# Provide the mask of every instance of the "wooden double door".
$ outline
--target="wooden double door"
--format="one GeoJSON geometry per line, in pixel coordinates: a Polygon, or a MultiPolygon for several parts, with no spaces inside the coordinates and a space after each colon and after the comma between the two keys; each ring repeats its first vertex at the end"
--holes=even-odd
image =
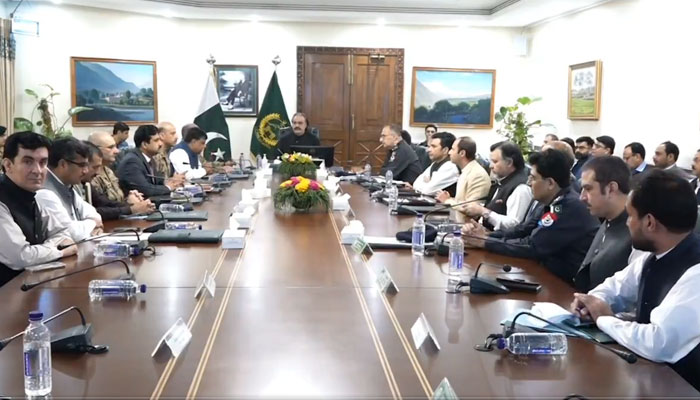
{"type": "Polygon", "coordinates": [[[386,154],[379,141],[382,126],[393,123],[401,123],[403,110],[403,75],[404,49],[329,48],[325,47],[297,47],[298,84],[297,93],[297,109],[306,114],[312,126],[319,128],[322,145],[335,146],[335,165],[346,167],[363,167],[368,161],[375,171],[382,165],[386,154]]]}

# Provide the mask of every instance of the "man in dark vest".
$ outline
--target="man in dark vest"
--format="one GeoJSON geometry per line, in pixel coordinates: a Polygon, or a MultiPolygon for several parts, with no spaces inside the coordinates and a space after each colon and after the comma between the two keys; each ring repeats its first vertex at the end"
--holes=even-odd
{"type": "Polygon", "coordinates": [[[47,173],[50,143],[45,137],[31,132],[19,132],[8,137],[5,144],[2,165],[5,171],[5,175],[0,176],[0,287],[20,273],[25,267],[40,264],[76,254],[76,246],[71,246],[59,251],[58,246],[72,243],[66,227],[60,225],[55,217],[35,202],[35,193],[43,186],[47,173]]]}
{"type": "Polygon", "coordinates": [[[456,183],[460,173],[456,165],[450,161],[449,152],[455,140],[455,136],[448,132],[437,132],[430,137],[428,151],[431,162],[425,170],[415,181],[408,184],[417,192],[428,195],[434,195],[443,190],[449,192],[451,196],[456,196],[456,183]]]}
{"type": "Polygon", "coordinates": [[[287,131],[280,136],[278,143],[278,149],[280,153],[292,153],[291,146],[320,146],[320,139],[311,132],[308,119],[304,113],[298,112],[292,116],[292,132],[287,131]]]}
{"type": "Polygon", "coordinates": [[[632,249],[631,237],[626,224],[628,215],[625,209],[630,186],[630,174],[629,169],[623,160],[614,156],[601,156],[590,159],[583,168],[581,183],[582,188],[580,198],[587,206],[591,214],[595,217],[602,218],[603,222],[597,232],[582,264],[574,279],[576,289],[580,291],[587,291],[599,285],[607,278],[628,265],[628,259],[632,249]]]}
{"type": "Polygon", "coordinates": [[[570,309],[580,317],[592,319],[600,329],[624,346],[641,356],[655,362],[669,363],[672,368],[697,389],[700,390],[700,289],[700,239],[692,231],[695,225],[697,207],[693,190],[688,182],[672,172],[653,170],[632,192],[627,201],[628,225],[633,245],[636,249],[649,252],[637,258],[624,269],[606,280],[587,294],[576,293],[570,309]],[[636,314],[631,321],[617,318],[623,314],[636,310],[636,314]]]}
{"type": "Polygon", "coordinates": [[[511,228],[521,223],[526,215],[533,198],[531,189],[527,184],[529,170],[525,166],[524,159],[518,146],[508,140],[491,145],[491,175],[496,177],[496,183],[492,185],[485,207],[475,203],[467,205],[467,214],[473,217],[481,217],[483,225],[489,230],[499,230],[511,228]]]}
{"type": "Polygon", "coordinates": [[[173,148],[169,155],[169,159],[176,173],[183,174],[187,180],[198,179],[212,173],[214,169],[204,167],[200,162],[199,157],[206,147],[207,134],[200,128],[196,126],[188,130],[182,140],[176,145],[173,148]]]}

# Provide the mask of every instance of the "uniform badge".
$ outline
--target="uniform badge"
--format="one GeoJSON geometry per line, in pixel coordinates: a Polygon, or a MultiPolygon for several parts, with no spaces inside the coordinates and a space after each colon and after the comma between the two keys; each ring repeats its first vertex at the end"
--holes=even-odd
{"type": "Polygon", "coordinates": [[[389,162],[393,162],[395,159],[396,152],[392,152],[390,157],[389,162]]]}
{"type": "Polygon", "coordinates": [[[562,210],[562,205],[558,204],[553,206],[553,212],[557,214],[561,214],[562,210]]]}
{"type": "Polygon", "coordinates": [[[556,221],[558,218],[556,214],[552,212],[548,212],[544,214],[539,222],[539,225],[543,227],[549,227],[553,225],[556,221]]]}

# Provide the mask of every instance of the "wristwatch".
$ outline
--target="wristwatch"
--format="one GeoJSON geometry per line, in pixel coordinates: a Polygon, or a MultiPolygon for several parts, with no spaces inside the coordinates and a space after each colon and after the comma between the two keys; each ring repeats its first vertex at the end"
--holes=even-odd
{"type": "Polygon", "coordinates": [[[491,210],[486,208],[484,208],[484,213],[483,211],[482,216],[483,220],[488,220],[489,216],[490,216],[491,210]]]}

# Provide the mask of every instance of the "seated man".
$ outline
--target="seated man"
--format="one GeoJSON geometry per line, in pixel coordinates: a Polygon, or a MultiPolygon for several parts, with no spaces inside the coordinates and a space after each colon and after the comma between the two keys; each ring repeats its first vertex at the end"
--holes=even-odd
{"type": "Polygon", "coordinates": [[[591,214],[595,217],[604,219],[597,232],[583,262],[574,279],[576,290],[587,291],[598,285],[618,271],[627,266],[632,247],[629,231],[626,225],[628,216],[625,207],[630,187],[630,176],[628,167],[620,158],[612,156],[600,156],[592,159],[583,167],[582,178],[582,187],[580,198],[588,207],[591,214]]]}
{"type": "Polygon", "coordinates": [[[631,173],[631,186],[632,188],[653,168],[645,162],[645,156],[646,154],[644,146],[640,143],[636,142],[632,142],[625,147],[623,153],[623,159],[630,169],[631,173]]]}
{"type": "Polygon", "coordinates": [[[596,137],[591,153],[593,157],[607,156],[611,156],[614,154],[615,144],[616,144],[614,138],[606,135],[596,137]]]}
{"type": "Polygon", "coordinates": [[[113,127],[112,136],[116,144],[118,151],[114,164],[111,166],[114,170],[117,168],[119,163],[128,153],[131,149],[127,141],[129,134],[130,129],[128,125],[123,122],[116,122],[113,127]]]}
{"type": "Polygon", "coordinates": [[[176,128],[171,122],[160,122],[157,127],[158,129],[158,134],[161,138],[162,146],[160,151],[154,158],[156,166],[157,175],[166,177],[167,178],[172,177],[174,170],[169,158],[170,153],[173,149],[177,142],[178,137],[176,128]]]}
{"type": "Polygon", "coordinates": [[[457,167],[450,161],[449,152],[455,140],[455,136],[448,132],[440,132],[432,135],[429,141],[428,154],[432,162],[428,168],[412,183],[412,187],[418,192],[429,195],[437,194],[441,190],[445,190],[454,196],[456,192],[456,184],[459,174],[457,167]]]}
{"type": "Polygon", "coordinates": [[[188,130],[182,141],[174,147],[169,156],[170,161],[176,173],[184,175],[187,180],[199,179],[214,172],[213,169],[200,164],[200,154],[205,150],[207,136],[205,132],[198,127],[194,127],[188,130]]]}
{"type": "Polygon", "coordinates": [[[84,187],[85,199],[96,208],[103,220],[113,220],[117,219],[121,216],[144,213],[149,213],[155,210],[155,206],[148,200],[145,200],[135,193],[131,193],[125,202],[112,201],[103,193],[97,188],[93,188],[90,183],[101,169],[104,163],[101,149],[89,142],[85,142],[88,147],[89,155],[89,170],[82,180],[84,187]]]}
{"type": "Polygon", "coordinates": [[[695,193],[698,206],[700,206],[700,149],[699,149],[693,159],[693,163],[692,168],[695,178],[690,182],[693,188],[695,193]]]}
{"type": "Polygon", "coordinates": [[[75,185],[80,185],[83,177],[88,173],[88,150],[85,144],[74,138],[70,137],[55,140],[50,150],[48,163],[49,169],[43,188],[37,192],[36,199],[39,204],[53,214],[63,226],[67,226],[69,234],[75,242],[102,233],[102,218],[93,206],[86,202],[76,190],[75,185]]]}
{"type": "Polygon", "coordinates": [[[25,267],[45,263],[76,254],[76,246],[71,246],[59,251],[58,246],[74,243],[68,234],[66,227],[61,225],[53,214],[35,202],[35,194],[42,186],[47,174],[47,164],[49,156],[50,141],[42,135],[30,132],[19,132],[8,137],[5,146],[4,158],[1,162],[6,174],[0,176],[0,287],[6,283],[21,272],[25,267]]]}
{"type": "Polygon", "coordinates": [[[530,180],[534,199],[545,205],[546,210],[537,227],[527,234],[520,237],[499,239],[485,236],[483,232],[466,237],[466,244],[483,248],[493,252],[510,256],[536,259],[543,263],[549,270],[562,279],[571,284],[583,260],[599,226],[599,222],[589,214],[584,204],[578,199],[578,195],[570,189],[569,162],[562,152],[553,149],[549,149],[542,152],[530,154],[529,161],[531,165],[530,180]]]}
{"type": "Polygon", "coordinates": [[[546,134],[543,141],[543,146],[548,144],[551,142],[560,140],[556,134],[549,133],[551,134],[546,134]]]}
{"type": "Polygon", "coordinates": [[[415,181],[422,171],[418,157],[408,144],[402,139],[400,126],[396,124],[384,126],[381,132],[380,137],[380,142],[387,151],[387,155],[383,165],[380,171],[381,175],[385,176],[387,171],[391,170],[393,175],[393,179],[396,180],[410,183],[415,181]]]}
{"type": "Polygon", "coordinates": [[[425,138],[426,138],[424,142],[419,143],[419,146],[426,147],[428,147],[432,136],[433,135],[438,132],[438,128],[437,125],[433,124],[427,124],[424,129],[425,138]]]}
{"type": "Polygon", "coordinates": [[[676,165],[679,155],[679,149],[677,145],[669,141],[666,141],[658,146],[655,151],[653,158],[654,163],[657,168],[671,172],[684,179],[690,181],[693,177],[684,170],[676,165]]]}
{"type": "Polygon", "coordinates": [[[404,142],[409,145],[416,154],[418,158],[420,164],[421,170],[425,170],[430,166],[431,162],[428,152],[427,146],[423,146],[413,143],[412,142],[412,138],[409,132],[405,130],[401,130],[401,135],[404,142]]]}
{"type": "Polygon", "coordinates": [[[172,178],[165,179],[164,177],[158,176],[153,158],[159,151],[161,147],[161,140],[158,134],[156,125],[142,125],[136,131],[134,137],[136,148],[127,155],[118,166],[117,173],[121,187],[125,190],[136,190],[142,193],[146,198],[159,195],[168,195],[173,190],[182,185],[182,176],[177,174],[172,178]]]}
{"type": "Polygon", "coordinates": [[[531,189],[527,184],[529,169],[525,167],[525,163],[520,148],[512,142],[504,141],[491,145],[491,172],[496,178],[497,184],[492,186],[485,207],[475,203],[466,205],[467,214],[473,217],[481,217],[485,227],[492,230],[508,229],[517,225],[524,220],[533,198],[531,189]]]}
{"type": "Polygon", "coordinates": [[[594,142],[592,138],[588,136],[583,136],[576,139],[575,144],[575,156],[576,162],[572,167],[571,172],[578,181],[581,177],[581,170],[584,164],[589,160],[591,156],[591,152],[594,142]]]}
{"type": "Polygon", "coordinates": [[[6,127],[2,126],[0,126],[0,160],[4,159],[3,158],[3,154],[4,144],[6,140],[7,136],[6,135],[6,127]]]}
{"type": "MultiPolygon", "coordinates": [[[[455,197],[453,197],[446,191],[439,192],[436,198],[439,202],[452,205],[467,201],[475,201],[487,198],[491,185],[491,181],[489,176],[485,169],[476,160],[476,154],[477,150],[476,143],[469,137],[462,137],[455,140],[449,153],[450,159],[461,171],[460,175],[458,179],[455,197]]],[[[468,204],[464,204],[453,208],[459,212],[457,215],[458,220],[463,220],[465,211],[468,204]]]]}
{"type": "Polygon", "coordinates": [[[674,370],[700,391],[700,282],[700,239],[692,231],[695,224],[696,204],[691,187],[685,180],[672,173],[655,170],[650,173],[628,197],[626,208],[629,216],[627,223],[634,248],[648,252],[636,258],[625,268],[606,280],[587,294],[576,293],[570,310],[580,317],[592,319],[601,330],[611,336],[615,341],[641,356],[655,362],[667,362],[674,370]],[[634,313],[633,320],[618,318],[630,312],[634,313]]]}
{"type": "Polygon", "coordinates": [[[281,153],[292,153],[291,146],[295,145],[304,146],[319,146],[320,142],[319,138],[312,134],[309,125],[308,119],[304,113],[296,112],[292,118],[292,132],[281,136],[278,142],[278,148],[281,153]]]}
{"type": "MultiPolygon", "coordinates": [[[[563,141],[553,141],[548,144],[542,147],[542,151],[551,148],[563,152],[569,161],[569,165],[573,166],[575,161],[575,157],[574,152],[569,144],[563,141]]],[[[571,189],[577,193],[581,193],[581,189],[579,181],[573,174],[570,175],[571,183],[571,189]]]]}

